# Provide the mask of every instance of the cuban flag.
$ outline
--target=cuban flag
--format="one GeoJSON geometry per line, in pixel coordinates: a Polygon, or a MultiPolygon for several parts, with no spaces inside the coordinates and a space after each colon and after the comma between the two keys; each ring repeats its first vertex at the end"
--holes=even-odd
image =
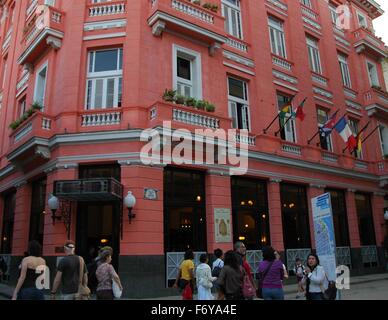
{"type": "Polygon", "coordinates": [[[344,116],[335,124],[334,128],[339,134],[346,144],[350,152],[352,152],[357,145],[357,141],[350,128],[344,116]]]}
{"type": "Polygon", "coordinates": [[[336,118],[338,111],[338,109],[326,122],[320,129],[320,132],[321,136],[326,137],[330,135],[336,123],[336,118]]]}

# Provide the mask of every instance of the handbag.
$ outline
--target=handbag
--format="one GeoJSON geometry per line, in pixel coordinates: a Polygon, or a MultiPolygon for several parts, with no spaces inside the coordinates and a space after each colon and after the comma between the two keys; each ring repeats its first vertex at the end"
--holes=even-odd
{"type": "Polygon", "coordinates": [[[182,295],[182,299],[185,300],[193,300],[193,294],[190,283],[188,283],[183,291],[182,295]]]}
{"type": "Polygon", "coordinates": [[[264,280],[267,274],[271,268],[273,263],[273,261],[272,261],[267,268],[263,273],[259,273],[258,286],[258,288],[256,292],[256,296],[261,299],[263,299],[262,289],[264,280]]]}
{"type": "Polygon", "coordinates": [[[323,296],[324,300],[336,300],[337,294],[336,282],[334,281],[330,281],[327,276],[328,275],[325,275],[328,282],[328,287],[327,289],[323,291],[323,296]]]}
{"type": "Polygon", "coordinates": [[[254,288],[251,280],[248,273],[242,268],[243,273],[243,277],[242,292],[244,298],[249,299],[253,298],[255,295],[255,290],[254,288]]]}
{"type": "Polygon", "coordinates": [[[79,273],[79,282],[78,291],[75,295],[75,300],[89,300],[91,292],[89,288],[85,285],[83,284],[84,268],[84,262],[82,258],[83,257],[79,257],[80,266],[79,273]]]}
{"type": "Polygon", "coordinates": [[[112,281],[112,288],[113,294],[116,299],[120,299],[122,295],[122,291],[117,283],[113,278],[112,281]]]}

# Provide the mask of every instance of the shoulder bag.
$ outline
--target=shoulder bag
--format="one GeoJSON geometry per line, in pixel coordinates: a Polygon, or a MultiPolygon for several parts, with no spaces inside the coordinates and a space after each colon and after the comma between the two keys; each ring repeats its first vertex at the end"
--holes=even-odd
{"type": "Polygon", "coordinates": [[[79,273],[79,284],[78,291],[75,296],[75,300],[89,300],[91,292],[89,288],[85,285],[83,284],[84,272],[84,262],[82,258],[83,257],[79,257],[80,266],[79,273]]]}

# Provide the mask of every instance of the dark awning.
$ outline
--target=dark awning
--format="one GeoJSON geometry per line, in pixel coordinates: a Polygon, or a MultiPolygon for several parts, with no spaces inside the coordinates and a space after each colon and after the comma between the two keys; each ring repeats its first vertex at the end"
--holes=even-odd
{"type": "Polygon", "coordinates": [[[122,184],[113,178],[96,178],[94,179],[64,180],[54,182],[54,195],[61,199],[64,199],[74,201],[108,201],[121,200],[123,196],[123,188],[122,184]]]}

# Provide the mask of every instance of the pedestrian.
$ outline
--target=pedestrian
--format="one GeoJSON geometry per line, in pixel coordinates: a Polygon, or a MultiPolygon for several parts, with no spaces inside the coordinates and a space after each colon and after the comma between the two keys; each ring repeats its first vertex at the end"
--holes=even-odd
{"type": "Polygon", "coordinates": [[[222,292],[222,299],[224,298],[227,300],[245,300],[242,293],[243,277],[244,273],[240,264],[239,257],[235,251],[230,250],[225,253],[224,260],[224,265],[218,278],[215,283],[220,287],[220,291],[222,292]]]}
{"type": "Polygon", "coordinates": [[[300,258],[296,258],[294,270],[295,276],[296,274],[297,286],[297,292],[296,299],[298,299],[303,296],[304,291],[303,282],[304,275],[305,271],[302,261],[300,258]]]}
{"type": "Polygon", "coordinates": [[[287,269],[283,262],[281,261],[281,258],[280,254],[275,250],[275,256],[276,260],[280,261],[282,262],[282,264],[284,272],[284,279],[288,279],[289,277],[287,269]]]}
{"type": "Polygon", "coordinates": [[[320,264],[319,258],[315,253],[310,253],[307,259],[307,265],[305,268],[305,273],[306,275],[304,279],[305,283],[306,291],[306,300],[324,300],[323,294],[324,290],[324,284],[326,276],[324,268],[320,264]]]}
{"type": "Polygon", "coordinates": [[[98,301],[99,300],[114,300],[114,295],[112,287],[114,281],[122,292],[123,288],[120,279],[111,263],[112,259],[112,255],[110,250],[105,250],[100,255],[100,263],[96,271],[96,276],[98,281],[98,285],[96,291],[98,301]]]}
{"type": "Polygon", "coordinates": [[[195,266],[193,261],[194,259],[194,252],[190,249],[185,252],[184,259],[180,266],[179,270],[178,275],[173,286],[175,288],[180,288],[182,291],[182,295],[183,299],[187,299],[192,300],[192,295],[194,291],[194,272],[195,266]],[[190,296],[190,289],[191,291],[191,299],[190,296]]]}
{"type": "Polygon", "coordinates": [[[88,277],[88,286],[90,289],[92,294],[95,294],[98,285],[98,281],[96,276],[96,272],[98,267],[101,263],[101,259],[102,255],[103,252],[108,251],[112,254],[110,255],[113,256],[113,248],[109,246],[105,246],[101,248],[100,247],[97,257],[91,261],[88,265],[87,263],[88,277]]]}
{"type": "Polygon", "coordinates": [[[272,247],[264,247],[263,250],[263,260],[264,261],[260,262],[258,271],[262,280],[262,294],[264,300],[284,300],[284,292],[283,287],[284,271],[283,264],[280,260],[276,260],[275,251],[272,247]]]}
{"type": "MultiPolygon", "coordinates": [[[[253,277],[253,272],[252,274],[251,268],[249,264],[246,260],[246,247],[243,242],[239,241],[237,241],[234,245],[234,249],[237,254],[238,254],[239,259],[239,263],[243,268],[244,271],[248,276],[250,283],[253,292],[256,292],[257,288],[257,286],[253,277]]],[[[253,296],[249,297],[246,297],[247,300],[251,300],[255,297],[253,296]]]]}
{"type": "Polygon", "coordinates": [[[211,289],[213,286],[213,282],[218,278],[212,276],[210,267],[208,264],[208,254],[200,254],[200,263],[196,269],[195,275],[198,292],[198,300],[214,300],[214,296],[211,293],[211,289]]]}
{"type": "Polygon", "coordinates": [[[22,260],[20,276],[17,283],[16,287],[13,293],[12,300],[44,300],[43,288],[37,288],[36,282],[38,278],[45,272],[46,264],[45,260],[41,257],[42,255],[42,248],[38,241],[32,240],[34,241],[29,242],[28,249],[28,253],[26,257],[22,260]]]}
{"type": "Polygon", "coordinates": [[[212,274],[214,277],[218,277],[224,265],[223,256],[223,252],[220,248],[214,250],[214,255],[216,258],[212,265],[212,274]]]}
{"type": "Polygon", "coordinates": [[[56,298],[57,291],[60,285],[63,297],[63,300],[76,300],[78,291],[79,293],[80,286],[86,287],[88,283],[87,268],[82,257],[75,255],[75,244],[72,240],[67,240],[64,245],[64,250],[65,256],[60,261],[57,268],[57,272],[54,281],[51,293],[52,299],[56,298]],[[79,273],[82,271],[82,274],[79,273]]]}

